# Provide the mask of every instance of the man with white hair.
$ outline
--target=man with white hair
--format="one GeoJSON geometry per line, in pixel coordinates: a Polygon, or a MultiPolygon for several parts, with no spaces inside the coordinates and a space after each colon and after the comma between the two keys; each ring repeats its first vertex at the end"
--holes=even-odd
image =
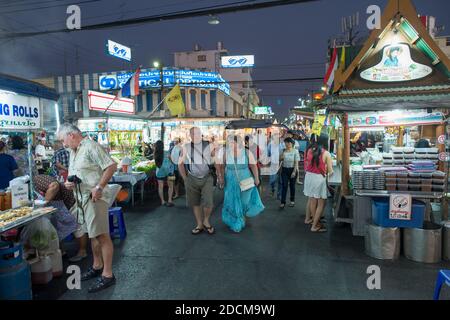
{"type": "Polygon", "coordinates": [[[89,292],[96,292],[115,284],[116,280],[112,271],[113,245],[109,233],[108,204],[107,199],[110,195],[108,191],[108,183],[117,169],[117,165],[108,154],[97,142],[83,138],[81,131],[75,126],[66,122],[58,129],[58,137],[63,143],[65,147],[70,149],[70,159],[69,163],[68,180],[65,185],[68,189],[73,190],[77,201],[78,213],[78,222],[84,224],[87,232],[91,241],[93,256],[93,265],[87,272],[82,275],[81,281],[93,279],[98,277],[97,282],[89,288],[89,292]]]}

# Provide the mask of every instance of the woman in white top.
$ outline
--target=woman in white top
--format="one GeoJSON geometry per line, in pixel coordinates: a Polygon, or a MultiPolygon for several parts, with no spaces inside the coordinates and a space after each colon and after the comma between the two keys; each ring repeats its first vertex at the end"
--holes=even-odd
{"type": "Polygon", "coordinates": [[[284,141],[286,147],[281,155],[282,167],[281,175],[282,185],[281,200],[280,209],[284,209],[286,203],[287,191],[289,184],[290,194],[290,207],[294,207],[296,179],[298,171],[298,165],[300,158],[298,150],[294,147],[295,143],[292,138],[286,138],[284,141]]]}

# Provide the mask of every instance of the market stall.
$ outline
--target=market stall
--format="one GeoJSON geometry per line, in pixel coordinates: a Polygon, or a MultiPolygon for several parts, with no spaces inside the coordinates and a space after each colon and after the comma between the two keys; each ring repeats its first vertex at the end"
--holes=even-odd
{"type": "MultiPolygon", "coordinates": [[[[381,29],[373,31],[357,56],[336,71],[334,93],[327,101],[329,113],[338,117],[342,123],[339,136],[339,160],[342,164],[342,187],[334,208],[335,221],[352,223],[353,235],[366,236],[366,251],[373,240],[367,232],[389,232],[388,227],[412,228],[428,232],[425,221],[437,222],[448,219],[447,191],[448,171],[448,154],[446,148],[445,124],[448,120],[450,105],[450,61],[435,43],[420,21],[414,8],[410,1],[390,1],[383,15],[381,29]],[[431,214],[430,202],[442,204],[439,216],[431,214]],[[419,140],[427,146],[418,144],[419,140]]],[[[439,242],[423,244],[423,250],[436,250],[439,242]]],[[[379,237],[381,247],[386,244],[379,237]]],[[[411,244],[405,244],[405,249],[411,244]]]]}

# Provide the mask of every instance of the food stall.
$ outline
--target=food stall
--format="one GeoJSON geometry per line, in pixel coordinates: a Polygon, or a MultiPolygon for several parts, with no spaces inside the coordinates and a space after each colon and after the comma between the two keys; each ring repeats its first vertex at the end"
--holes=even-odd
{"type": "MultiPolygon", "coordinates": [[[[391,247],[399,248],[399,228],[403,228],[405,235],[423,232],[425,241],[416,249],[429,252],[439,251],[442,227],[435,224],[430,228],[426,221],[436,222],[448,220],[447,182],[448,178],[448,156],[446,152],[445,123],[448,119],[450,106],[450,61],[436,44],[424,27],[410,1],[389,1],[382,18],[381,29],[373,30],[358,55],[336,71],[333,93],[327,100],[329,113],[340,117],[342,125],[339,136],[339,160],[342,164],[342,183],[340,195],[334,205],[334,215],[337,222],[348,222],[352,224],[353,235],[366,236],[366,252],[371,252],[370,245],[374,239],[372,231],[384,234],[395,231],[397,236],[390,238],[397,243],[391,247]],[[410,128],[419,125],[421,138],[429,140],[430,146],[426,148],[417,148],[408,136],[410,128]],[[378,141],[367,143],[353,154],[352,143],[359,141],[358,132],[374,133],[371,137],[381,137],[378,141]],[[431,214],[430,202],[440,202],[440,215],[431,214]],[[380,224],[380,215],[384,220],[380,224]]],[[[408,251],[411,247],[410,236],[404,242],[405,255],[415,261],[430,262],[409,255],[408,251]]],[[[378,236],[378,248],[386,248],[387,243],[378,236]]],[[[440,260],[440,251],[433,261],[440,260]]]]}

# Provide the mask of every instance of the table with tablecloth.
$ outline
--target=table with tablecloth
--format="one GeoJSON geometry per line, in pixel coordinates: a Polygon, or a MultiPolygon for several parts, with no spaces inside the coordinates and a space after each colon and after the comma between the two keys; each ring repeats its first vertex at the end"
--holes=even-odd
{"type": "Polygon", "coordinates": [[[115,173],[109,183],[128,184],[131,186],[131,196],[132,206],[134,206],[134,197],[135,189],[136,185],[140,184],[141,202],[143,202],[144,192],[144,184],[147,178],[146,174],[142,172],[134,172],[130,173],[115,173]]]}

